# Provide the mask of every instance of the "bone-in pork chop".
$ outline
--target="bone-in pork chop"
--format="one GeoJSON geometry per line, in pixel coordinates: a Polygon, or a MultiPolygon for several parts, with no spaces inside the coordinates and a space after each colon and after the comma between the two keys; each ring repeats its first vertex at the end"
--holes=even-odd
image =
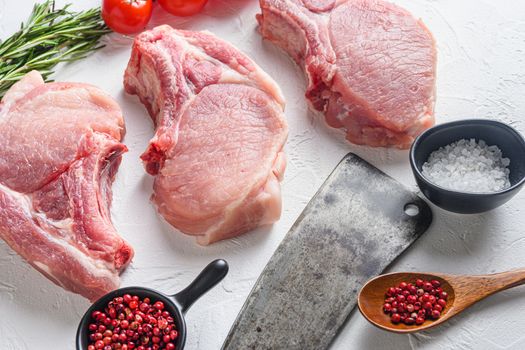
{"type": "Polygon", "coordinates": [[[126,92],[137,95],[147,108],[156,126],[156,132],[142,158],[149,173],[155,176],[153,200],[162,216],[171,224],[184,233],[197,236],[197,242],[204,245],[244,233],[258,226],[276,221],[281,213],[280,183],[286,164],[282,149],[287,136],[287,125],[283,116],[284,100],[276,83],[250,59],[232,46],[209,33],[176,30],[168,26],[159,26],[136,37],[124,81],[126,92]]]}
{"type": "Polygon", "coordinates": [[[45,83],[38,72],[34,71],[29,73],[6,93],[0,104],[0,235],[10,246],[33,266],[59,286],[93,300],[118,287],[120,273],[132,258],[133,250],[117,233],[111,222],[109,208],[112,196],[111,187],[125,147],[120,141],[125,131],[121,110],[114,100],[94,86],[76,83],[45,83]]]}
{"type": "Polygon", "coordinates": [[[436,51],[434,39],[424,24],[405,10],[393,4],[380,0],[260,0],[262,13],[257,16],[261,35],[285,50],[304,70],[308,79],[306,95],[312,109],[323,113],[329,126],[344,129],[348,140],[354,143],[375,146],[391,146],[408,149],[415,136],[434,124],[433,114],[435,95],[436,51]]]}

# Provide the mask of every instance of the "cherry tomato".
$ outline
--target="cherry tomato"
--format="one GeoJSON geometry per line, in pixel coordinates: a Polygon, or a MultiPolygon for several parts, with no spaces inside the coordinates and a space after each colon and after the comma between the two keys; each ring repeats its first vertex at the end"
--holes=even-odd
{"type": "Polygon", "coordinates": [[[110,28],[116,32],[124,34],[130,34],[138,32],[144,29],[149,21],[152,13],[152,0],[103,0],[101,15],[105,22],[110,28]]]}
{"type": "Polygon", "coordinates": [[[172,14],[176,16],[190,16],[195,14],[202,10],[206,4],[208,0],[159,0],[159,4],[161,5],[163,9],[172,14]]]}

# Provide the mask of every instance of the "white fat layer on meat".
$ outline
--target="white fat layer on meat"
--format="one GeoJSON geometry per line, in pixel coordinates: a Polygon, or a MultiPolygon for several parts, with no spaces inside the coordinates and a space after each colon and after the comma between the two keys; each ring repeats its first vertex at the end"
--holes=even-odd
{"type": "MultiPolygon", "coordinates": [[[[282,109],[284,109],[285,99],[281,89],[266,72],[261,69],[256,63],[252,62],[255,66],[256,70],[252,72],[247,72],[247,74],[243,74],[229,67],[223,70],[220,78],[219,83],[234,83],[247,85],[263,91],[275,98],[282,109]],[[259,75],[259,79],[253,77],[259,75]],[[271,88],[265,87],[270,84],[271,88]]],[[[212,60],[208,56],[208,60],[212,60]]]]}
{"type": "Polygon", "coordinates": [[[55,283],[64,288],[64,286],[60,281],[60,280],[55,277],[52,272],[50,268],[46,265],[40,262],[36,261],[34,261],[33,264],[45,274],[55,282],[55,283]]]}
{"type": "Polygon", "coordinates": [[[47,218],[47,217],[44,213],[34,212],[33,211],[33,216],[38,217],[45,221],[52,226],[60,230],[64,231],[68,231],[72,230],[73,226],[73,222],[72,218],[68,218],[61,220],[54,220],[47,218]]]}
{"type": "MultiPolygon", "coordinates": [[[[88,271],[93,277],[102,278],[115,279],[116,275],[113,271],[113,267],[110,263],[92,258],[81,251],[76,247],[70,244],[66,239],[55,237],[39,227],[37,227],[39,233],[43,236],[45,240],[64,248],[68,255],[73,258],[88,271]]],[[[55,221],[46,218],[44,214],[34,212],[30,196],[18,192],[11,189],[4,185],[0,184],[0,191],[1,191],[7,194],[15,200],[28,218],[31,218],[37,216],[43,219],[59,229],[67,230],[68,226],[72,226],[72,218],[70,219],[55,221]],[[71,221],[70,224],[66,221],[71,221]]],[[[32,262],[51,276],[53,276],[49,267],[41,262],[32,262]]]]}
{"type": "Polygon", "coordinates": [[[216,59],[212,57],[207,55],[200,47],[191,45],[188,41],[184,40],[183,43],[185,50],[191,54],[196,60],[201,61],[207,61],[212,63],[217,66],[224,66],[224,68],[228,68],[222,71],[221,78],[218,83],[247,83],[253,85],[253,82],[251,82],[247,79],[246,75],[241,74],[227,66],[223,63],[216,59]]]}
{"type": "Polygon", "coordinates": [[[72,257],[81,265],[92,275],[98,278],[106,278],[113,279],[116,277],[113,271],[113,267],[108,263],[102,260],[93,259],[88,255],[81,251],[73,245],[68,242],[68,240],[51,235],[43,229],[38,230],[44,235],[47,240],[59,246],[64,248],[68,253],[68,255],[72,257]]]}
{"type": "Polygon", "coordinates": [[[47,274],[54,278],[54,277],[51,271],[48,266],[40,262],[36,261],[34,263],[35,267],[36,266],[41,270],[47,274]]]}
{"type": "Polygon", "coordinates": [[[227,83],[234,84],[241,84],[248,83],[249,85],[249,80],[247,79],[245,75],[243,75],[236,71],[231,69],[224,69],[222,72],[219,82],[220,83],[229,84],[227,83]]]}
{"type": "Polygon", "coordinates": [[[28,208],[32,207],[32,203],[31,198],[27,195],[18,192],[13,190],[6,186],[0,183],[0,191],[7,194],[15,200],[21,206],[19,207],[23,208],[26,212],[27,215],[29,213],[28,208]]]}
{"type": "MultiPolygon", "coordinates": [[[[200,61],[209,61],[215,65],[225,67],[222,71],[219,83],[242,84],[250,86],[262,90],[275,97],[284,110],[285,99],[280,86],[275,83],[271,77],[254,62],[252,62],[256,69],[252,72],[247,71],[243,73],[237,71],[228,66],[233,65],[238,65],[240,69],[244,70],[236,60],[226,63],[224,63],[210,56],[204,52],[202,48],[193,45],[187,39],[182,41],[186,52],[191,52],[191,55],[196,59],[200,61]],[[258,75],[261,79],[252,79],[254,75],[258,75]],[[265,84],[271,85],[271,89],[265,88],[265,84]],[[264,84],[260,83],[264,80],[264,84]]],[[[202,31],[206,34],[213,35],[210,31],[202,31]]],[[[229,47],[232,44],[226,43],[229,47]]]]}

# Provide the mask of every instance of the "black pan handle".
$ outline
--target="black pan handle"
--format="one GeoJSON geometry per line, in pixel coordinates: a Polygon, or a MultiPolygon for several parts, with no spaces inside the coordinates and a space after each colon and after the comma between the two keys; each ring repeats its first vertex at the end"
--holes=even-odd
{"type": "Polygon", "coordinates": [[[180,308],[182,313],[185,314],[195,301],[207,292],[222,280],[228,272],[229,268],[227,262],[222,259],[218,259],[208,264],[204,269],[187,288],[172,296],[180,308]]]}

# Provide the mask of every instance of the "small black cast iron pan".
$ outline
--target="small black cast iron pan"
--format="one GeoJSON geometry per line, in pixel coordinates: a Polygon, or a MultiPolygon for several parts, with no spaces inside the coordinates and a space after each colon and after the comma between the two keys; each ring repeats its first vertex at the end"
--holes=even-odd
{"type": "Polygon", "coordinates": [[[115,290],[105,295],[95,302],[86,312],[81,320],[77,331],[76,342],[76,350],[86,350],[88,346],[88,326],[92,322],[91,317],[92,311],[101,310],[114,298],[126,294],[138,295],[141,299],[148,297],[153,301],[162,301],[165,306],[165,310],[169,311],[174,317],[177,330],[179,334],[176,344],[176,350],[182,350],[185,344],[187,329],[184,315],[195,301],[212,288],[224,278],[228,271],[228,265],[225,260],[219,259],[210,263],[187,288],[174,295],[166,295],[152,289],[141,287],[128,287],[115,290]]]}

